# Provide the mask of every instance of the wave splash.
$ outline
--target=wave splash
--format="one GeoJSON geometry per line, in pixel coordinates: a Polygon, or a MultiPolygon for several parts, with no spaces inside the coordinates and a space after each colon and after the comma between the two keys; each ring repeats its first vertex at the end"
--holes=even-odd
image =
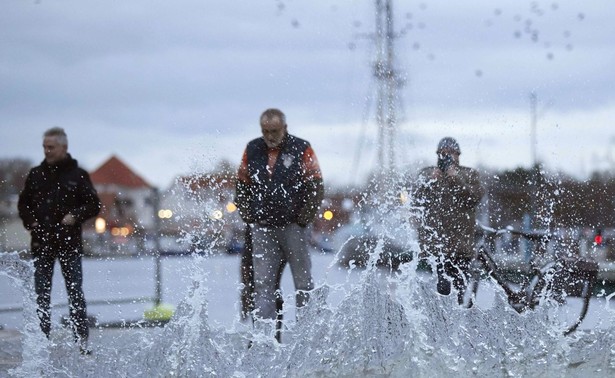
{"type": "Polygon", "coordinates": [[[370,265],[335,307],[328,303],[330,291],[339,289],[325,283],[314,291],[309,305],[298,312],[296,322],[288,324],[283,344],[278,344],[271,334],[264,334],[239,326],[232,329],[212,328],[208,318],[206,275],[197,267],[205,263],[205,259],[195,259],[191,290],[180,304],[173,319],[163,328],[119,331],[96,348],[93,356],[79,356],[68,332],[48,342],[38,328],[32,284],[32,265],[6,253],[0,259],[0,274],[10,276],[24,293],[24,320],[23,364],[9,372],[12,376],[86,377],[144,376],[187,377],[215,376],[344,377],[364,376],[413,377],[436,376],[446,377],[469,376],[575,376],[589,373],[611,376],[615,373],[615,332],[611,329],[581,333],[571,337],[562,336],[561,325],[549,315],[548,309],[519,314],[509,307],[503,293],[496,291],[493,305],[488,308],[460,308],[453,297],[443,297],[435,293],[433,279],[418,276],[412,263],[402,267],[401,272],[394,275],[370,265]]]}

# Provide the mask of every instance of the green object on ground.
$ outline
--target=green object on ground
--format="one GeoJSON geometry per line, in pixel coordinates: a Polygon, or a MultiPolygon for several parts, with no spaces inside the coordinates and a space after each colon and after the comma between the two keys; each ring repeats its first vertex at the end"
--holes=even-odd
{"type": "Polygon", "coordinates": [[[173,306],[165,304],[159,304],[148,310],[144,311],[144,319],[150,321],[169,321],[173,315],[175,310],[173,306]]]}

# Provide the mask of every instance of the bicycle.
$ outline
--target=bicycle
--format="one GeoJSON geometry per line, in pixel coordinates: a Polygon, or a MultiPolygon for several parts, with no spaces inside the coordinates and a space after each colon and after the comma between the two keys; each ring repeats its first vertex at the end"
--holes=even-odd
{"type": "MultiPolygon", "coordinates": [[[[510,228],[498,230],[479,225],[477,232],[478,239],[475,259],[484,270],[504,291],[508,299],[509,304],[519,313],[534,309],[538,306],[546,303],[565,304],[568,297],[578,297],[583,301],[577,316],[573,315],[572,320],[568,319],[564,335],[568,335],[575,331],[584,319],[587,314],[594,284],[596,280],[599,268],[596,262],[580,256],[575,248],[566,248],[562,251],[557,251],[548,257],[548,247],[553,235],[548,232],[524,232],[510,228]],[[497,264],[491,253],[496,251],[497,239],[507,234],[519,237],[532,243],[535,248],[527,265],[529,268],[518,287],[505,277],[505,273],[497,264]]],[[[475,299],[480,277],[475,273],[472,281],[469,286],[475,299]]],[[[517,269],[516,273],[524,273],[521,269],[517,269]]]]}

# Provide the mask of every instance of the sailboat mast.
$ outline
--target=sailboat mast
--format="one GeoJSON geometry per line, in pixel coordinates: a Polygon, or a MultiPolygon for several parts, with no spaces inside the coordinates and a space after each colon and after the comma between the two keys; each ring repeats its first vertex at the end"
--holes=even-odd
{"type": "Polygon", "coordinates": [[[373,73],[377,83],[376,120],[378,128],[378,164],[380,169],[389,174],[396,168],[396,156],[395,146],[397,122],[397,111],[396,106],[398,99],[398,89],[401,83],[395,65],[395,43],[396,36],[394,32],[392,0],[376,0],[376,20],[375,27],[376,59],[373,73]]]}

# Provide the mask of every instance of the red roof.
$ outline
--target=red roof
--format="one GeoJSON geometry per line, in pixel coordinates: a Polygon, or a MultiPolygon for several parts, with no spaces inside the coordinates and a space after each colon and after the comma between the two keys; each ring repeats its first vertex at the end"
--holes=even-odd
{"type": "Polygon", "coordinates": [[[90,174],[90,177],[94,185],[104,185],[113,184],[124,187],[135,188],[151,188],[151,186],[140,176],[128,167],[125,163],[115,156],[112,156],[97,169],[90,174]]]}

